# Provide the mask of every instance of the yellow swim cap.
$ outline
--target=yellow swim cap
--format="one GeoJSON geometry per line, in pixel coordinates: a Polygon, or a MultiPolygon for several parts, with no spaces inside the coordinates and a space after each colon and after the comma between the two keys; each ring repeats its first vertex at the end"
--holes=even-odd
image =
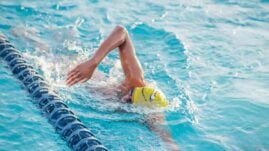
{"type": "Polygon", "coordinates": [[[133,104],[145,106],[150,107],[150,106],[163,107],[167,107],[169,103],[168,101],[163,94],[159,91],[151,87],[136,87],[134,90],[132,98],[133,102],[133,104]]]}

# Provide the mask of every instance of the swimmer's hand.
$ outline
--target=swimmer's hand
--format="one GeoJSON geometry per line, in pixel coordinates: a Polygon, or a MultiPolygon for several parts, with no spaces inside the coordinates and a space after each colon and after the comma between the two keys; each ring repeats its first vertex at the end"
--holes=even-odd
{"type": "Polygon", "coordinates": [[[85,82],[91,78],[97,66],[97,65],[93,59],[92,59],[78,65],[73,69],[69,72],[67,77],[66,82],[68,86],[71,86],[78,83],[82,83],[85,82]]]}

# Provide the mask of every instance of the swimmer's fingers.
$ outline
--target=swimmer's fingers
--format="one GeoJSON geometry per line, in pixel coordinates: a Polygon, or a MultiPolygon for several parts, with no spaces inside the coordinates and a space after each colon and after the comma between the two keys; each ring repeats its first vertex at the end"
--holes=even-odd
{"type": "Polygon", "coordinates": [[[77,72],[75,72],[69,75],[68,76],[66,80],[67,83],[73,79],[78,77],[79,73],[77,72]]]}
{"type": "Polygon", "coordinates": [[[77,83],[81,80],[83,79],[83,78],[79,72],[76,74],[78,76],[75,76],[71,79],[68,81],[68,85],[71,86],[77,83]]]}
{"type": "Polygon", "coordinates": [[[79,67],[75,67],[75,68],[70,71],[69,71],[67,75],[69,76],[79,71],[78,70],[77,68],[79,67]]]}
{"type": "Polygon", "coordinates": [[[68,84],[70,86],[71,86],[79,82],[80,80],[80,78],[76,78],[78,79],[75,79],[68,84]]]}
{"type": "Polygon", "coordinates": [[[74,76],[76,76],[78,72],[70,72],[72,73],[68,73],[66,81],[67,81],[74,76]]]}
{"type": "MultiPolygon", "coordinates": [[[[73,83],[74,81],[82,79],[82,77],[81,77],[79,72],[74,73],[69,76],[68,76],[68,78],[67,78],[66,83],[67,83],[67,85],[71,86],[71,83],[73,83]]],[[[75,84],[75,83],[74,83],[75,84]]],[[[73,85],[73,84],[72,85],[73,85]]]]}

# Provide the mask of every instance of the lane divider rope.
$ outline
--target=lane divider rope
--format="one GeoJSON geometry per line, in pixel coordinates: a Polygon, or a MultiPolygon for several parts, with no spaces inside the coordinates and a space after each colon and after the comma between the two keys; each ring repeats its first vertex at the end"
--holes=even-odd
{"type": "Polygon", "coordinates": [[[62,102],[60,97],[54,92],[50,90],[49,85],[35,70],[27,61],[17,49],[9,42],[5,36],[0,33],[0,56],[8,65],[13,74],[21,81],[34,100],[34,102],[48,119],[49,123],[53,125],[56,131],[67,143],[69,147],[75,151],[108,151],[104,146],[94,135],[79,119],[68,107],[67,105],[62,102]]]}

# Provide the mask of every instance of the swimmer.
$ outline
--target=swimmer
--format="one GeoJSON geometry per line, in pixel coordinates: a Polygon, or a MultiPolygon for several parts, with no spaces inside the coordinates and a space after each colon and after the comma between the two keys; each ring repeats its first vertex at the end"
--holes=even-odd
{"type": "MultiPolygon", "coordinates": [[[[144,78],[143,70],[135,52],[135,49],[132,42],[127,30],[121,26],[117,26],[108,37],[104,41],[96,51],[96,52],[91,59],[78,65],[68,73],[67,77],[66,82],[68,86],[73,86],[74,84],[86,82],[88,80],[92,78],[95,71],[97,67],[106,56],[110,52],[116,48],[118,48],[120,57],[121,64],[124,72],[125,78],[122,83],[118,85],[115,89],[119,90],[119,95],[124,102],[143,106],[164,108],[168,106],[169,102],[161,92],[155,88],[148,86],[144,78]]],[[[153,115],[146,118],[146,124],[164,140],[173,151],[178,151],[179,149],[177,145],[172,138],[170,133],[161,127],[159,124],[165,121],[163,114],[159,113],[153,115]]]]}

